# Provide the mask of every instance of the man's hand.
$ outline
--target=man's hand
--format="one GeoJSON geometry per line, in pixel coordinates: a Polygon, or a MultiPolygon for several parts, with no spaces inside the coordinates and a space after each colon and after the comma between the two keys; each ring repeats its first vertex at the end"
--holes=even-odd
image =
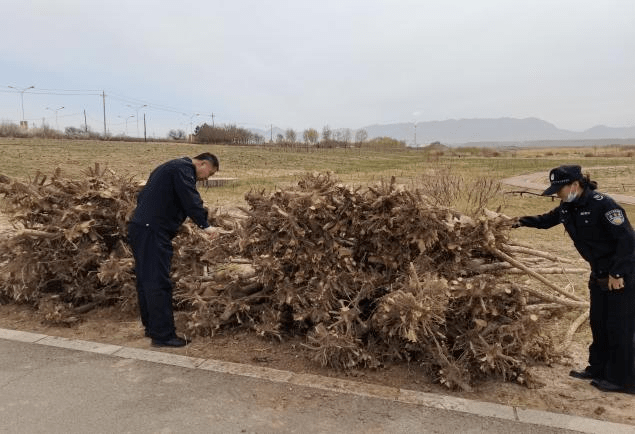
{"type": "Polygon", "coordinates": [[[217,228],[213,227],[214,226],[210,226],[204,229],[204,230],[209,240],[213,240],[218,237],[218,233],[217,228]]]}
{"type": "Polygon", "coordinates": [[[610,275],[609,274],[608,281],[608,289],[611,290],[619,290],[624,288],[624,278],[622,277],[617,278],[610,275]]]}
{"type": "Polygon", "coordinates": [[[216,238],[221,234],[227,234],[232,233],[232,231],[223,229],[220,227],[212,226],[210,226],[206,228],[205,227],[204,231],[208,236],[210,240],[212,240],[216,238]]]}

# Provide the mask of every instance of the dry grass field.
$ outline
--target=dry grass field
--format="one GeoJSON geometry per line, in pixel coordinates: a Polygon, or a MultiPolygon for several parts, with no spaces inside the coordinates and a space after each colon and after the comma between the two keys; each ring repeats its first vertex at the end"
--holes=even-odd
{"type": "MultiPolygon", "coordinates": [[[[471,206],[470,194],[490,187],[487,206],[510,216],[543,213],[556,205],[551,199],[530,195],[511,194],[521,188],[502,184],[499,190],[493,187],[508,177],[541,172],[545,175],[536,177],[546,186],[548,169],[564,163],[577,163],[597,181],[601,192],[635,196],[635,160],[632,147],[552,148],[501,150],[494,152],[490,149],[455,149],[440,155],[412,149],[397,150],[337,149],[306,151],[244,146],[211,146],[177,143],[143,143],[0,138],[0,174],[22,179],[32,178],[37,171],[49,176],[57,166],[68,176],[73,177],[96,163],[142,182],[154,167],[169,159],[210,151],[219,157],[221,169],[217,176],[236,179],[221,187],[200,189],[206,205],[228,211],[245,204],[244,194],[251,189],[271,190],[297,181],[300,175],[314,171],[331,171],[344,183],[362,185],[394,177],[402,184],[430,189],[438,188],[439,199],[449,200],[441,187],[451,184],[457,188],[452,198],[452,205],[464,212],[471,206]]],[[[573,414],[635,425],[635,396],[599,393],[584,381],[569,378],[566,373],[573,367],[584,367],[590,338],[589,328],[585,323],[578,331],[565,359],[561,363],[535,369],[535,375],[545,386],[531,390],[511,383],[490,382],[469,393],[449,392],[422,376],[415,363],[390,365],[380,370],[366,370],[343,373],[321,368],[306,358],[300,341],[277,343],[238,333],[222,333],[210,338],[200,338],[187,348],[170,351],[200,357],[212,357],[232,361],[334,376],[354,376],[359,380],[424,391],[451,394],[462,397],[573,414]]],[[[26,307],[0,304],[0,327],[19,329],[145,348],[150,346],[137,319],[109,309],[90,312],[81,324],[69,328],[54,328],[39,322],[26,307]]],[[[574,260],[580,266],[585,267],[561,226],[545,231],[523,228],[513,231],[516,241],[574,260]]],[[[571,283],[579,294],[586,295],[586,274],[549,278],[561,286],[571,283]]],[[[559,339],[564,336],[566,325],[545,324],[559,339]]],[[[628,214],[635,217],[635,205],[624,205],[628,214]]],[[[6,218],[2,216],[0,223],[6,231],[6,218]]]]}

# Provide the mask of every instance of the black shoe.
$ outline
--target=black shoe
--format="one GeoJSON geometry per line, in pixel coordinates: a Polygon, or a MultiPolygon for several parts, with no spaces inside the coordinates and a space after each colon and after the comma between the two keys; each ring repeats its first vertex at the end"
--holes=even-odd
{"type": "Polygon", "coordinates": [[[601,391],[606,392],[618,392],[631,394],[635,394],[635,388],[629,388],[615,384],[603,379],[593,380],[590,384],[595,387],[601,391]]]}
{"type": "Polygon", "coordinates": [[[152,346],[159,347],[183,347],[190,342],[185,339],[176,336],[168,339],[163,340],[157,339],[152,338],[152,346]]]}
{"type": "Polygon", "coordinates": [[[569,372],[569,376],[580,379],[596,379],[600,376],[594,373],[587,368],[587,369],[580,371],[576,370],[572,370],[569,372]]]}

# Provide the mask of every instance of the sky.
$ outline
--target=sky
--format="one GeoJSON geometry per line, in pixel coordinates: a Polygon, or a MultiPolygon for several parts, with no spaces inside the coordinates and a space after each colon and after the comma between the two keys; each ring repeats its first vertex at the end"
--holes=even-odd
{"type": "Polygon", "coordinates": [[[308,128],[362,128],[368,125],[478,118],[540,118],[561,128],[579,132],[597,125],[635,127],[635,2],[631,0],[264,0],[8,0],[3,2],[0,35],[0,123],[28,121],[30,126],[83,127],[85,120],[93,131],[115,135],[143,136],[144,118],[148,137],[165,137],[171,129],[187,132],[203,123],[269,130],[272,126],[301,132],[308,128]]]}

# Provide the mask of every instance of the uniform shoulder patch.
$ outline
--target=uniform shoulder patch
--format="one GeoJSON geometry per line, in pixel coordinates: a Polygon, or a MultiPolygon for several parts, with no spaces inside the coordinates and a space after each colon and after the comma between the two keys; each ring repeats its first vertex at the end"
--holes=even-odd
{"type": "Polygon", "coordinates": [[[624,215],[621,209],[613,209],[605,213],[605,215],[607,219],[611,224],[619,226],[620,225],[624,223],[625,219],[624,215]]]}
{"type": "Polygon", "coordinates": [[[594,198],[592,199],[599,200],[597,201],[604,199],[605,196],[603,194],[599,193],[595,193],[592,197],[594,198]]]}

